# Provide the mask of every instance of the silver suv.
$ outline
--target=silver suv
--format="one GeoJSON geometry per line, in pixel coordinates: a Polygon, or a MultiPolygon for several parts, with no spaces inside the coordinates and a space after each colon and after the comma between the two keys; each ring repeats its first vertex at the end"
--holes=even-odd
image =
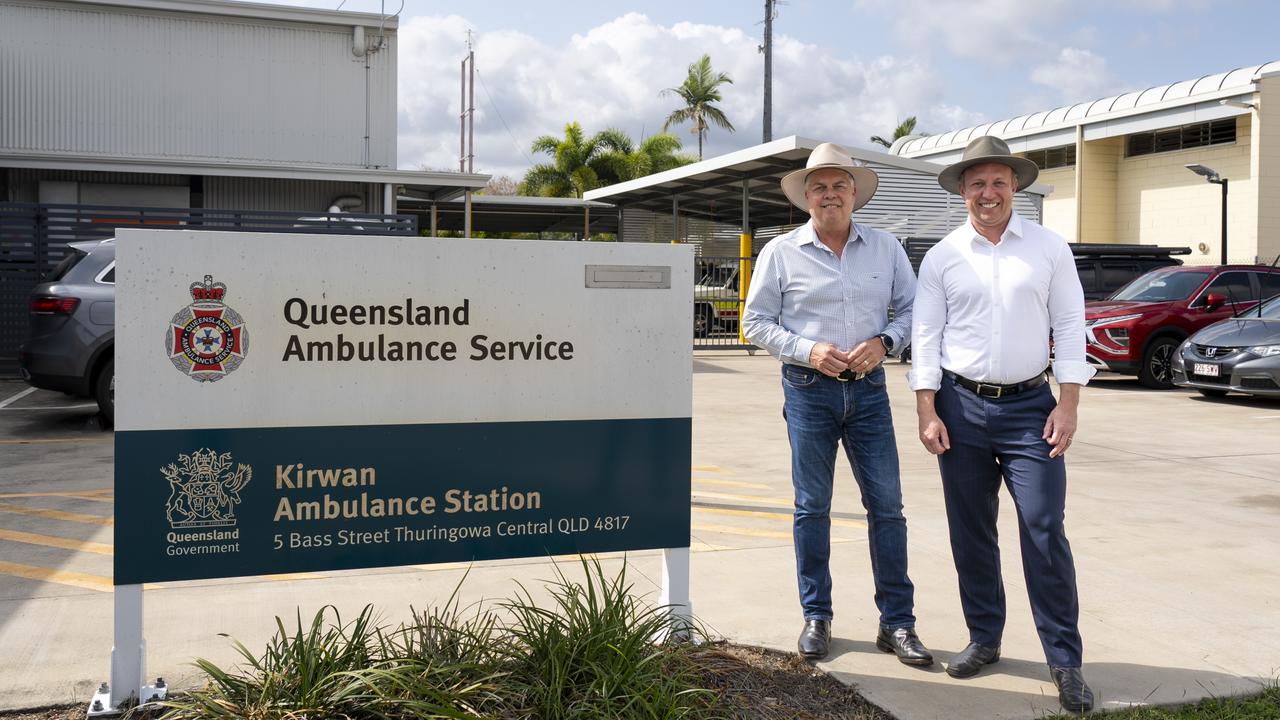
{"type": "Polygon", "coordinates": [[[29,297],[30,327],[28,341],[19,348],[19,369],[24,380],[35,387],[95,398],[105,418],[112,422],[114,414],[114,307],[115,244],[113,240],[68,243],[70,252],[45,281],[34,288],[29,297]]]}

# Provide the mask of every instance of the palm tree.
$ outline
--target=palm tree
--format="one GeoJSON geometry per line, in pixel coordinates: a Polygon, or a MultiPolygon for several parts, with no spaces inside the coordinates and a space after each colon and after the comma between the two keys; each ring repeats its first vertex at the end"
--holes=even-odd
{"type": "Polygon", "coordinates": [[[548,134],[535,139],[532,145],[533,152],[549,154],[553,162],[535,165],[526,174],[520,185],[521,194],[557,197],[572,197],[581,198],[584,192],[608,184],[614,180],[612,162],[608,159],[611,153],[625,152],[631,143],[630,138],[619,130],[609,129],[598,133],[588,139],[578,122],[570,122],[565,126],[563,139],[548,134]]]}
{"type": "Polygon", "coordinates": [[[732,132],[734,128],[722,111],[713,104],[722,100],[718,87],[723,84],[732,84],[734,80],[726,73],[714,73],[709,56],[705,53],[699,60],[689,65],[687,78],[680,87],[664,89],[659,95],[677,94],[686,105],[671,112],[664,123],[663,132],[667,131],[671,125],[686,122],[692,122],[691,132],[698,136],[698,160],[703,158],[703,142],[709,126],[708,121],[732,132]]]}
{"type": "Polygon", "coordinates": [[[697,161],[693,156],[677,152],[682,148],[680,140],[674,135],[667,133],[660,133],[644,139],[638,147],[634,147],[629,137],[620,150],[611,151],[602,156],[602,163],[608,167],[610,179],[617,182],[630,180],[682,166],[697,161]]]}
{"type": "Polygon", "coordinates": [[[905,136],[913,134],[924,136],[929,134],[924,132],[916,133],[915,131],[917,120],[916,116],[910,116],[899,124],[895,129],[890,139],[887,140],[880,136],[871,136],[870,141],[888,148],[892,146],[893,142],[905,136]]]}

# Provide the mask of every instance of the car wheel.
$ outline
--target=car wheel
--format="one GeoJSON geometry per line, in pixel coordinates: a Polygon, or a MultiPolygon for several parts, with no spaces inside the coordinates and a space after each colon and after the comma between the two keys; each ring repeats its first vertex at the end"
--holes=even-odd
{"type": "Polygon", "coordinates": [[[712,312],[711,308],[703,306],[695,309],[694,324],[694,338],[704,338],[709,337],[713,322],[712,312]]]}
{"type": "Polygon", "coordinates": [[[1172,378],[1172,360],[1180,341],[1171,337],[1162,337],[1155,340],[1149,345],[1144,354],[1141,368],[1139,374],[1139,380],[1142,385],[1155,389],[1168,389],[1173,387],[1172,378]]]}
{"type": "Polygon", "coordinates": [[[1227,391],[1214,389],[1197,388],[1198,392],[1202,395],[1209,398],[1220,398],[1227,395],[1227,391]]]}
{"type": "Polygon", "coordinates": [[[94,385],[94,396],[103,415],[108,422],[114,422],[114,358],[108,360],[99,373],[94,385]]]}

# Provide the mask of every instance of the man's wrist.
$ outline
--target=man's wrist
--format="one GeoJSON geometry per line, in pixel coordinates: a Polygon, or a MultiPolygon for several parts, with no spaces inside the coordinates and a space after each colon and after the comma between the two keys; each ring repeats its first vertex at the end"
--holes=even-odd
{"type": "Polygon", "coordinates": [[[886,354],[891,353],[895,345],[893,338],[886,333],[881,333],[875,336],[875,337],[880,340],[884,348],[886,354]]]}

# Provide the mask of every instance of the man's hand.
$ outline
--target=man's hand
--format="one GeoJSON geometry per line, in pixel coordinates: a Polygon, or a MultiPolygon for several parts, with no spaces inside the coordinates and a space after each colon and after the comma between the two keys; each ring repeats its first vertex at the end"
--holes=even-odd
{"type": "Polygon", "coordinates": [[[831,377],[835,377],[845,370],[850,368],[849,359],[849,354],[842,352],[830,343],[816,343],[813,348],[808,363],[815,369],[831,377]]]}
{"type": "Polygon", "coordinates": [[[1054,458],[1064,454],[1070,446],[1077,429],[1077,411],[1080,389],[1079,384],[1064,384],[1060,386],[1061,396],[1057,405],[1047,418],[1042,437],[1051,446],[1049,457],[1054,458]]]}
{"type": "Polygon", "coordinates": [[[945,425],[936,412],[934,405],[936,390],[917,390],[917,411],[919,422],[919,437],[926,450],[933,454],[938,455],[950,449],[949,435],[945,425]]]}
{"type": "Polygon", "coordinates": [[[857,345],[848,355],[848,367],[854,372],[868,373],[875,369],[883,360],[887,352],[883,342],[876,337],[857,345]]]}

